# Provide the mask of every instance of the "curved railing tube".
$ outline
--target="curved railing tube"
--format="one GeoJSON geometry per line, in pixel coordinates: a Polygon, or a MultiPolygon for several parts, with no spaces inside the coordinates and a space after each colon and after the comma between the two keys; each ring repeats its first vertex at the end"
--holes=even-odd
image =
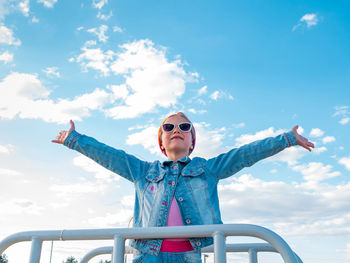
{"type": "MultiPolygon", "coordinates": [[[[269,244],[267,243],[243,243],[239,244],[226,244],[226,253],[229,252],[249,252],[251,249],[257,252],[271,252],[278,253],[278,251],[269,244]]],[[[87,263],[93,258],[100,255],[108,255],[112,254],[113,250],[113,246],[106,246],[102,247],[96,248],[90,251],[86,254],[84,256],[80,261],[80,263],[87,263]]],[[[203,254],[204,253],[213,253],[214,251],[214,247],[212,244],[211,246],[205,247],[201,250],[203,254]]],[[[125,250],[125,254],[132,254],[133,252],[133,248],[129,246],[126,246],[125,250]]],[[[301,259],[299,258],[297,254],[294,255],[299,259],[298,263],[303,263],[301,259]]]]}
{"type": "MultiPolygon", "coordinates": [[[[154,239],[158,238],[162,239],[167,238],[214,237],[214,250],[218,254],[215,258],[215,263],[220,263],[225,262],[225,257],[220,248],[221,245],[225,243],[226,236],[247,236],[259,238],[271,244],[281,255],[285,263],[298,263],[298,260],[289,246],[279,235],[268,229],[260,226],[247,224],[217,224],[215,225],[203,225],[187,226],[165,227],[133,228],[88,229],[80,230],[33,231],[21,232],[9,236],[0,242],[0,254],[11,245],[23,241],[31,241],[34,237],[40,241],[63,240],[114,240],[114,252],[112,263],[122,262],[120,253],[124,254],[124,244],[126,239],[154,239]],[[222,244],[217,247],[215,244],[222,244]]],[[[31,255],[31,263],[39,263],[38,258],[31,255]]],[[[41,253],[35,250],[30,253],[41,253]]],[[[41,251],[41,246],[39,246],[41,251]]]]}

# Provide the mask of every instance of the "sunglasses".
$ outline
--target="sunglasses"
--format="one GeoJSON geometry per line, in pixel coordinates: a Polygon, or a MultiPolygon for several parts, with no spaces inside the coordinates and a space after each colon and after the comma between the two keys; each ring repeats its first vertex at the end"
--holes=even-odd
{"type": "MultiPolygon", "coordinates": [[[[177,125],[180,131],[185,132],[189,132],[191,130],[192,126],[192,124],[188,122],[184,122],[177,124],[177,125]]],[[[172,132],[175,128],[176,125],[172,123],[166,123],[162,124],[162,130],[165,132],[172,132]]]]}

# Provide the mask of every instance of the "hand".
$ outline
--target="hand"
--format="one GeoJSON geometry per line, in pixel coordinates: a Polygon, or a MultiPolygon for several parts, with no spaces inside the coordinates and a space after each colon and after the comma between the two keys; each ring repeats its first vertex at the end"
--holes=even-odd
{"type": "Polygon", "coordinates": [[[304,137],[299,134],[298,135],[297,129],[299,128],[298,124],[291,129],[291,130],[294,134],[296,138],[298,145],[299,145],[311,152],[312,149],[310,148],[314,148],[314,144],[308,141],[308,139],[304,137]]]}
{"type": "Polygon", "coordinates": [[[65,140],[72,131],[75,130],[75,125],[73,121],[71,119],[70,121],[70,129],[67,131],[60,131],[58,136],[56,136],[56,140],[52,140],[51,142],[60,144],[64,144],[64,142],[65,140]]]}

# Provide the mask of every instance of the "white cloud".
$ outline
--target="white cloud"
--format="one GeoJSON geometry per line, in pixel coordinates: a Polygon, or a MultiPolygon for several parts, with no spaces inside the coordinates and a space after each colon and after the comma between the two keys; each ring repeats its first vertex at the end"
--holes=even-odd
{"type": "Polygon", "coordinates": [[[59,0],[37,0],[38,3],[42,3],[45,7],[49,8],[53,8],[54,4],[59,0]]]}
{"type": "Polygon", "coordinates": [[[9,13],[8,2],[7,0],[0,0],[0,21],[4,19],[5,16],[9,13]]]}
{"type": "Polygon", "coordinates": [[[349,117],[345,117],[343,118],[338,122],[343,125],[344,125],[350,122],[350,118],[349,117]]]}
{"type": "Polygon", "coordinates": [[[335,141],[335,137],[331,136],[327,136],[323,138],[322,141],[324,144],[329,143],[335,141]]]}
{"type": "Polygon", "coordinates": [[[7,145],[0,145],[0,153],[7,154],[8,154],[14,151],[14,146],[9,144],[7,145]]]}
{"type": "Polygon", "coordinates": [[[60,73],[58,71],[58,67],[49,67],[45,69],[44,68],[43,72],[46,73],[47,76],[53,76],[58,78],[60,77],[60,73]]]}
{"type": "Polygon", "coordinates": [[[77,62],[80,62],[83,69],[87,71],[90,68],[102,72],[105,77],[109,74],[110,70],[109,66],[110,62],[113,58],[114,54],[112,51],[108,51],[104,53],[100,48],[90,49],[86,47],[82,48],[83,53],[79,55],[76,59],[77,62]]]}
{"type": "Polygon", "coordinates": [[[6,175],[11,176],[20,175],[21,173],[17,171],[10,169],[0,168],[0,175],[6,175]]]}
{"type": "Polygon", "coordinates": [[[318,147],[314,148],[313,153],[318,154],[319,154],[327,150],[327,148],[323,146],[322,147],[318,147]]]}
{"type": "Polygon", "coordinates": [[[199,123],[193,123],[196,130],[196,143],[195,148],[192,154],[193,157],[198,156],[205,158],[209,158],[214,157],[228,150],[228,149],[224,147],[223,140],[225,137],[226,128],[211,129],[210,124],[203,122],[199,123]]]}
{"type": "Polygon", "coordinates": [[[206,85],[204,86],[198,90],[198,95],[202,95],[207,93],[207,86],[206,85]]]}
{"type": "Polygon", "coordinates": [[[23,216],[23,214],[40,215],[42,215],[42,210],[43,212],[44,208],[37,205],[34,201],[27,199],[15,198],[17,199],[7,200],[3,203],[0,203],[0,210],[5,217],[6,213],[8,215],[19,215],[23,216]]]}
{"type": "Polygon", "coordinates": [[[350,233],[350,217],[349,210],[350,184],[340,186],[336,186],[324,184],[315,184],[313,188],[309,188],[307,184],[299,183],[288,184],[280,181],[271,181],[267,182],[256,178],[249,174],[244,174],[239,177],[232,177],[222,182],[225,184],[219,184],[219,188],[220,204],[224,222],[226,223],[233,222],[252,223],[260,225],[264,225],[273,223],[273,228],[277,229],[276,231],[285,235],[297,235],[301,236],[310,235],[334,235],[350,233]]]}
{"type": "Polygon", "coordinates": [[[117,75],[122,75],[125,79],[125,84],[130,92],[127,98],[123,101],[117,102],[118,106],[109,109],[105,112],[109,116],[116,119],[129,118],[133,118],[145,113],[153,111],[157,106],[167,108],[177,103],[177,99],[182,96],[185,90],[185,85],[186,81],[190,81],[179,60],[170,62],[165,58],[165,49],[156,49],[152,41],[148,40],[140,40],[120,46],[122,52],[117,54],[117,59],[111,64],[110,68],[113,73],[117,75]]]}
{"type": "Polygon", "coordinates": [[[232,95],[226,92],[215,90],[217,91],[215,91],[209,96],[211,99],[216,101],[217,100],[223,98],[232,100],[234,99],[232,95]]]}
{"type": "Polygon", "coordinates": [[[4,25],[0,23],[0,44],[14,45],[17,46],[21,45],[21,41],[15,38],[11,29],[8,28],[4,25]]]}
{"type": "Polygon", "coordinates": [[[309,136],[312,137],[320,137],[324,135],[324,131],[320,130],[322,129],[317,128],[313,128],[310,133],[309,136]]]}
{"type": "Polygon", "coordinates": [[[87,47],[96,45],[96,41],[92,40],[89,40],[84,43],[84,47],[87,47]]]}
{"type": "MultiPolygon", "coordinates": [[[[122,76],[126,81],[120,85],[125,86],[128,92],[128,97],[121,99],[117,99],[114,103],[115,106],[105,110],[106,115],[115,119],[134,118],[139,116],[145,113],[154,111],[157,107],[168,108],[176,104],[178,99],[185,92],[186,82],[196,81],[191,73],[186,73],[180,60],[168,61],[165,55],[165,48],[161,47],[157,49],[152,41],[146,39],[125,44],[119,47],[120,51],[116,53],[110,50],[105,52],[99,48],[94,49],[82,48],[83,53],[78,56],[75,61],[81,64],[84,70],[93,69],[101,72],[105,77],[111,73],[122,76]]],[[[69,60],[74,62],[74,59],[69,60]]]]}
{"type": "Polygon", "coordinates": [[[157,138],[158,131],[159,127],[154,126],[150,126],[146,128],[144,128],[139,132],[134,133],[129,135],[126,141],[126,144],[131,145],[138,145],[138,144],[142,145],[142,146],[153,154],[157,154],[160,155],[162,154],[159,148],[157,138]]]}
{"type": "Polygon", "coordinates": [[[29,0],[25,0],[23,1],[18,3],[18,6],[20,10],[23,14],[25,16],[29,16],[29,0]]]}
{"type": "Polygon", "coordinates": [[[241,128],[245,127],[245,123],[241,122],[242,123],[233,124],[232,126],[235,128],[241,128]]]}
{"type": "Polygon", "coordinates": [[[302,159],[308,152],[303,148],[297,146],[293,146],[293,147],[288,148],[275,155],[268,158],[267,161],[275,161],[284,162],[291,166],[292,165],[296,165],[299,161],[299,159],[302,159]]]}
{"type": "Polygon", "coordinates": [[[115,213],[108,213],[104,216],[95,217],[88,220],[89,224],[90,224],[95,227],[102,228],[114,227],[119,226],[127,227],[129,222],[133,216],[133,209],[119,209],[121,210],[115,213]]]}
{"type": "Polygon", "coordinates": [[[49,191],[57,192],[59,196],[63,196],[65,197],[74,194],[84,194],[104,192],[106,190],[107,186],[106,184],[99,182],[94,182],[83,180],[82,181],[78,183],[68,184],[55,184],[49,187],[49,191]]]}
{"type": "Polygon", "coordinates": [[[348,243],[346,247],[346,251],[347,257],[348,258],[350,259],[350,243],[348,243]]]}
{"type": "Polygon", "coordinates": [[[31,22],[34,23],[39,23],[39,19],[34,16],[34,18],[33,16],[31,22]]]}
{"type": "Polygon", "coordinates": [[[308,13],[310,14],[305,14],[300,20],[301,22],[305,22],[307,26],[307,27],[311,27],[317,25],[318,21],[318,19],[317,15],[313,13],[308,13]]]}
{"type": "Polygon", "coordinates": [[[301,17],[298,23],[298,24],[293,27],[292,31],[294,31],[298,28],[303,26],[307,26],[305,27],[310,28],[317,25],[319,21],[319,19],[317,15],[313,13],[308,13],[301,17]]]}
{"type": "Polygon", "coordinates": [[[336,171],[335,172],[331,172],[332,166],[330,165],[324,165],[323,163],[319,162],[310,162],[309,164],[305,165],[294,166],[292,169],[300,172],[304,175],[304,179],[310,183],[312,184],[328,179],[335,177],[340,175],[340,172],[336,171]]]}
{"type": "Polygon", "coordinates": [[[13,54],[8,52],[8,51],[3,52],[5,53],[0,54],[0,61],[2,61],[6,64],[13,61],[13,54]]]}
{"type": "Polygon", "coordinates": [[[108,29],[108,26],[106,25],[102,25],[98,28],[92,28],[87,30],[87,32],[95,34],[98,37],[99,41],[100,41],[104,43],[108,40],[108,38],[105,34],[105,33],[108,29]]]}
{"type": "Polygon", "coordinates": [[[56,103],[48,98],[50,91],[43,86],[37,75],[36,75],[13,72],[0,81],[0,89],[2,93],[0,97],[0,118],[7,119],[12,119],[17,115],[23,119],[41,119],[47,122],[66,123],[69,119],[77,120],[90,115],[90,111],[98,109],[103,105],[110,100],[110,95],[105,91],[98,89],[96,89],[91,93],[84,94],[76,97],[73,100],[61,99],[56,103]]]}
{"type": "Polygon", "coordinates": [[[333,108],[337,111],[333,114],[333,116],[337,116],[339,115],[343,116],[349,114],[349,110],[348,112],[349,106],[343,105],[341,106],[336,106],[333,108]]]}
{"type": "Polygon", "coordinates": [[[219,91],[216,91],[214,92],[210,95],[210,97],[212,100],[217,100],[219,96],[219,91]]]}
{"type": "Polygon", "coordinates": [[[207,112],[207,110],[197,110],[193,108],[189,108],[191,109],[188,109],[188,112],[195,114],[202,114],[207,112]]]}
{"type": "Polygon", "coordinates": [[[113,95],[112,96],[113,100],[124,99],[126,99],[128,97],[129,93],[128,87],[126,85],[122,84],[123,85],[110,85],[106,87],[110,90],[111,90],[113,95]]]}
{"type": "Polygon", "coordinates": [[[350,170],[350,156],[348,157],[344,157],[339,160],[339,164],[341,164],[345,166],[347,170],[350,170]]]}
{"type": "Polygon", "coordinates": [[[101,9],[104,5],[108,3],[108,0],[98,0],[100,1],[96,0],[93,0],[93,7],[99,9],[101,9]]]}
{"type": "Polygon", "coordinates": [[[104,14],[103,14],[99,11],[97,15],[97,19],[98,18],[102,20],[107,21],[113,16],[113,14],[111,10],[110,13],[108,15],[104,14]]]}
{"type": "Polygon", "coordinates": [[[118,26],[114,26],[113,28],[113,32],[117,32],[122,33],[123,31],[123,29],[118,26]]]}
{"type": "Polygon", "coordinates": [[[94,173],[94,177],[97,179],[102,180],[109,182],[113,180],[119,180],[120,176],[108,170],[95,162],[87,157],[83,155],[77,155],[73,160],[73,164],[79,167],[88,172],[94,173]]]}
{"type": "Polygon", "coordinates": [[[343,105],[341,106],[335,106],[335,114],[334,112],[333,116],[340,116],[341,118],[342,119],[338,122],[343,125],[344,125],[350,122],[350,116],[349,118],[350,113],[348,109],[349,109],[349,106],[343,105]]]}

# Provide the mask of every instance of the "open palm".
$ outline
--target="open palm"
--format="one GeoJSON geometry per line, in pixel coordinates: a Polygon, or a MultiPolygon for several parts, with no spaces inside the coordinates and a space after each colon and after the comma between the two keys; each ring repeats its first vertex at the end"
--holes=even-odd
{"type": "Polygon", "coordinates": [[[71,131],[75,130],[75,125],[73,121],[71,119],[70,122],[70,129],[67,131],[60,131],[58,135],[57,134],[56,139],[51,141],[51,142],[60,144],[64,144],[65,139],[66,139],[71,132],[71,131]]]}
{"type": "Polygon", "coordinates": [[[309,151],[313,150],[310,148],[314,148],[314,144],[312,142],[308,141],[308,139],[304,137],[299,134],[298,134],[297,130],[299,127],[300,126],[296,125],[291,130],[294,134],[296,138],[298,144],[309,151]]]}

